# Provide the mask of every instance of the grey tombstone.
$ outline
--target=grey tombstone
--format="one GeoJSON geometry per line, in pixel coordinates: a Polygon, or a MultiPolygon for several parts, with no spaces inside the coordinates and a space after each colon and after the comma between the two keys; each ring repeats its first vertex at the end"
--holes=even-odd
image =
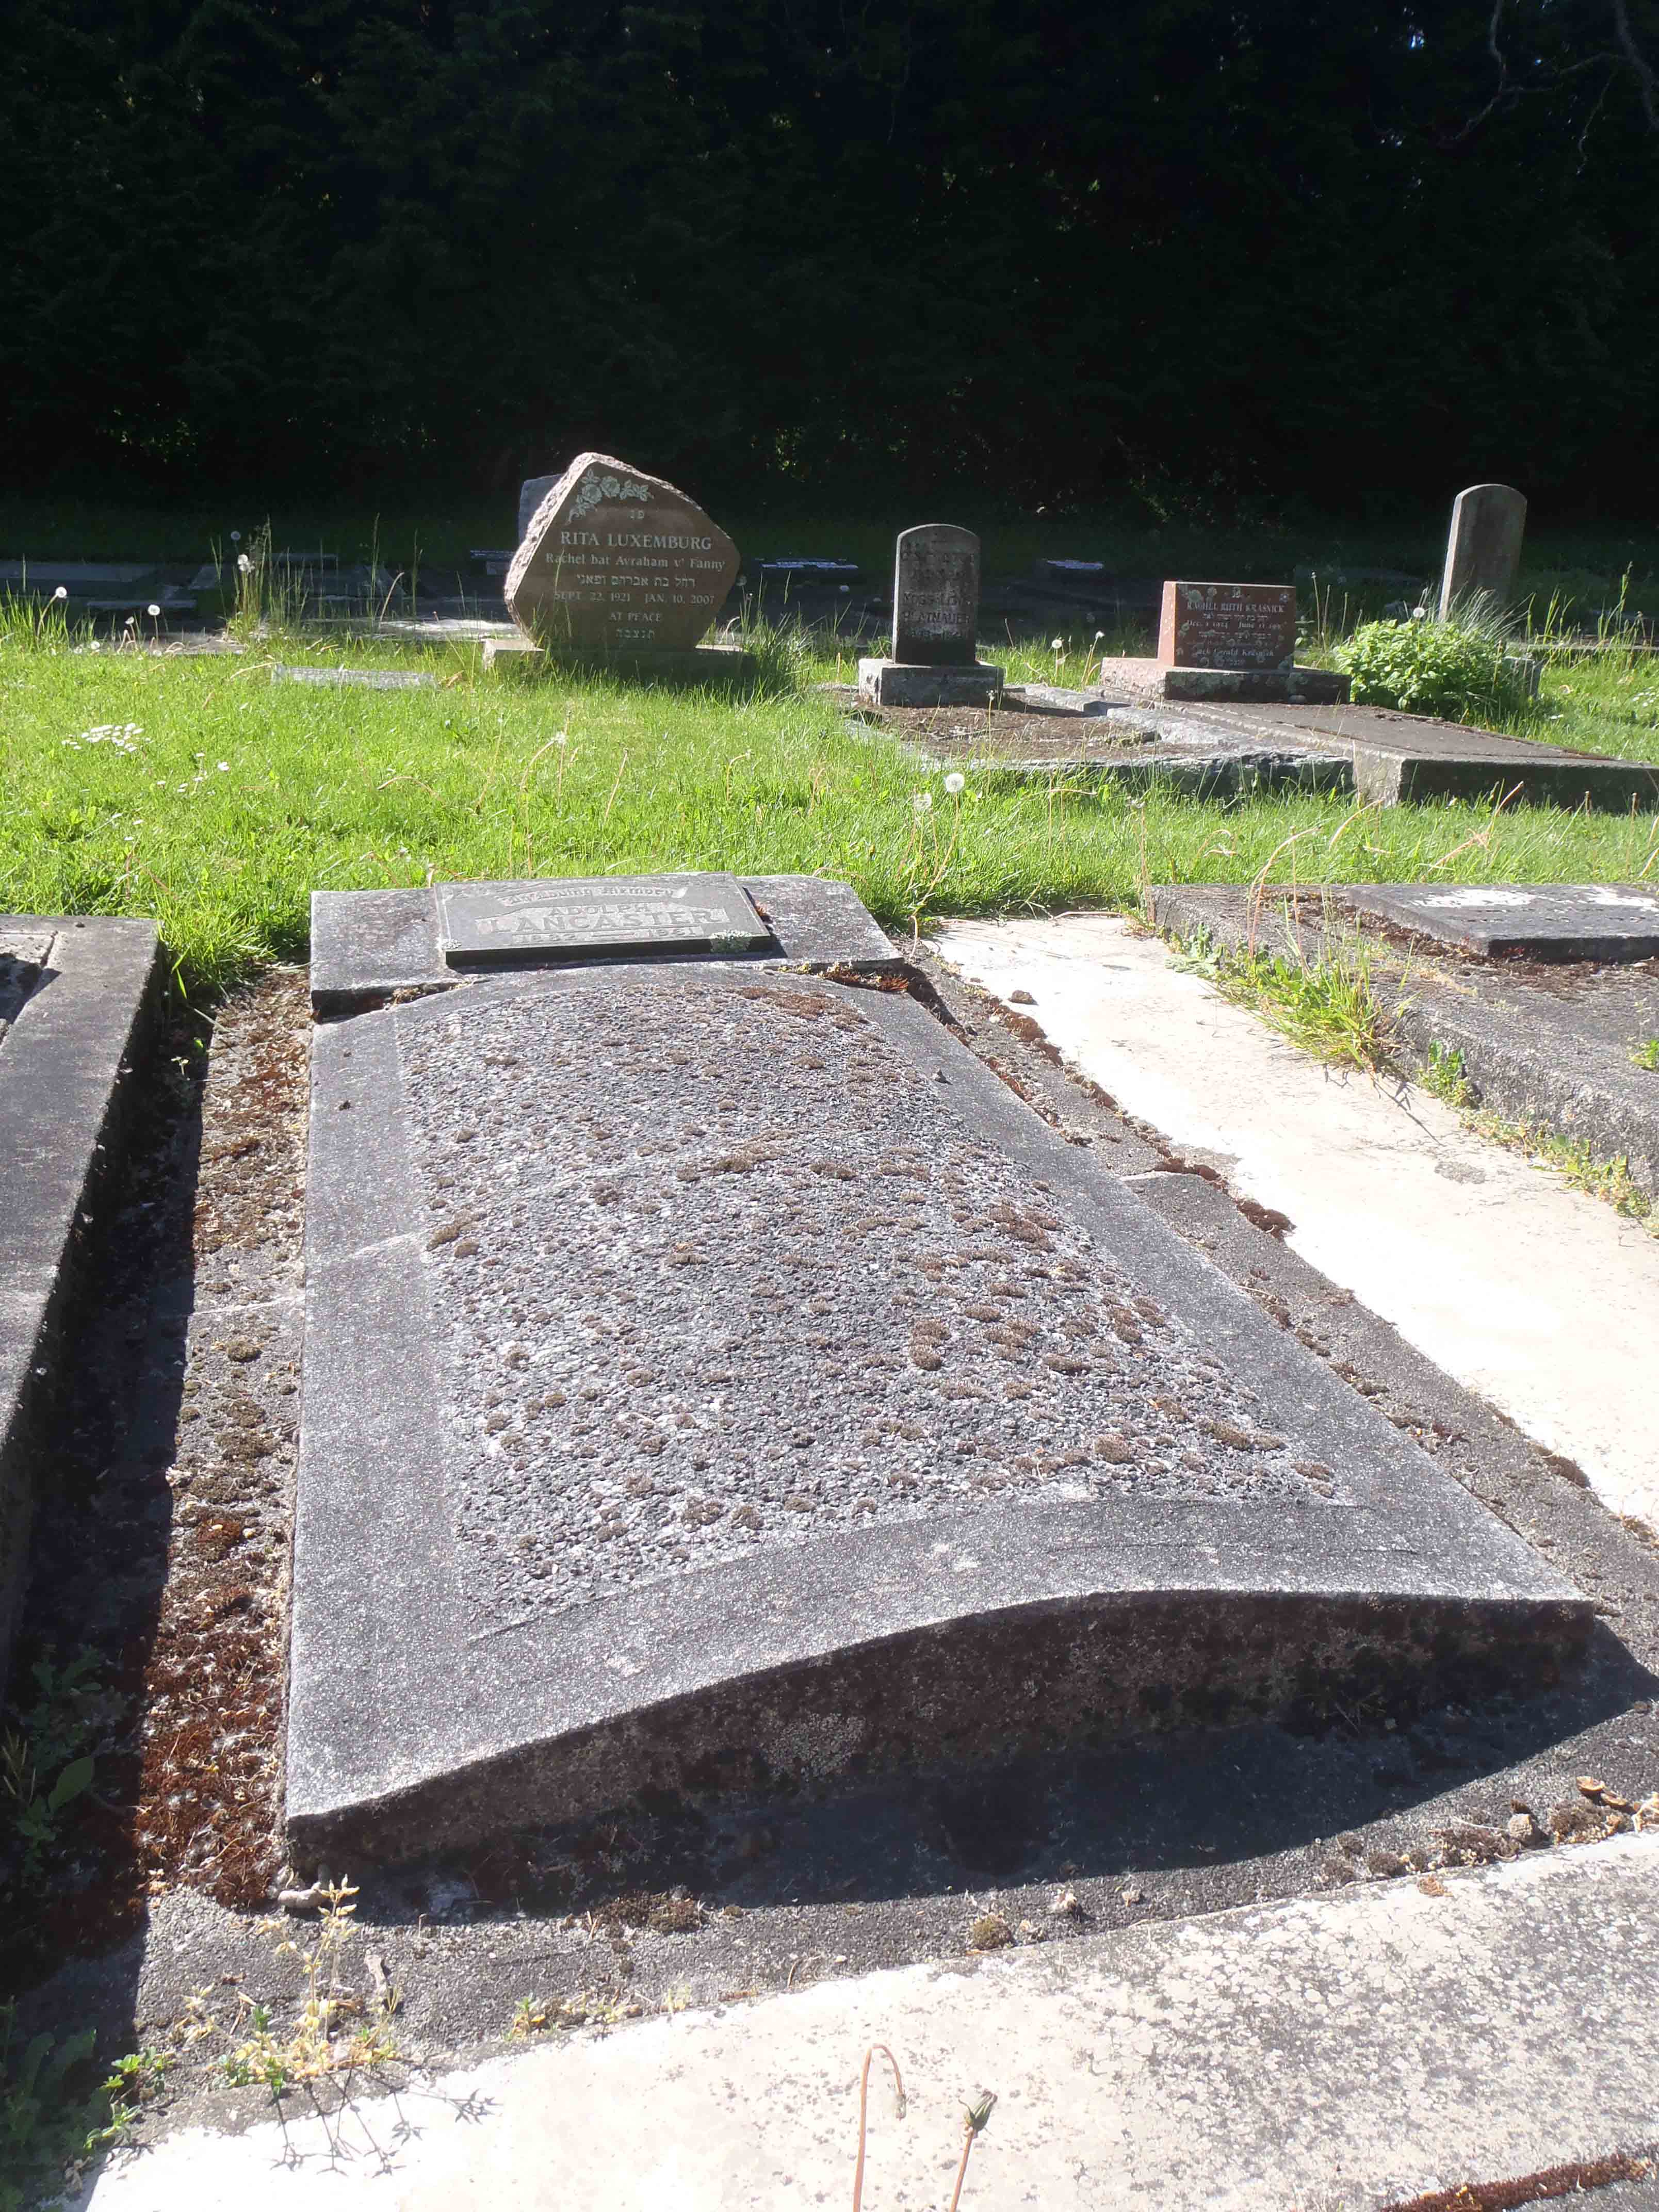
{"type": "Polygon", "coordinates": [[[1472,485],[1459,494],[1454,503],[1437,610],[1442,621],[1447,618],[1453,605],[1480,594],[1502,604],[1513,592],[1524,531],[1528,501],[1517,489],[1498,483],[1472,485]]]}
{"type": "Polygon", "coordinates": [[[907,529],[896,538],[890,657],[860,662],[860,694],[869,702],[884,706],[989,705],[1000,693],[1003,680],[1000,670],[976,660],[981,544],[975,533],[955,526],[932,523],[907,529]]]}
{"type": "Polygon", "coordinates": [[[534,477],[524,480],[520,487],[518,507],[517,543],[522,544],[537,510],[547,495],[561,480],[558,474],[534,477]]]}

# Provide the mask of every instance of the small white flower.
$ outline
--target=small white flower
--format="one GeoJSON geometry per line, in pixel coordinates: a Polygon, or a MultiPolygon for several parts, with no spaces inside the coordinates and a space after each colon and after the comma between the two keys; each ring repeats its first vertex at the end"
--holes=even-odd
{"type": "Polygon", "coordinates": [[[933,799],[931,793],[927,791],[919,791],[913,794],[913,811],[919,817],[932,811],[933,799]]]}
{"type": "Polygon", "coordinates": [[[244,574],[251,573],[254,565],[247,555],[239,555],[237,563],[238,570],[244,574]]]}
{"type": "Polygon", "coordinates": [[[222,760],[216,763],[217,768],[220,772],[228,772],[230,765],[228,763],[222,760]]]}
{"type": "Polygon", "coordinates": [[[965,776],[960,772],[953,771],[946,775],[944,781],[944,788],[947,795],[954,797],[960,794],[965,787],[965,776]]]}

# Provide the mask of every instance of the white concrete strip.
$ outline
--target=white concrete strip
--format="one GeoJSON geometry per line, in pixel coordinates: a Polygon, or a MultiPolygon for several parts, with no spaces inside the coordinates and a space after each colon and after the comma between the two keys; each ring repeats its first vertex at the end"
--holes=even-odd
{"type": "Polygon", "coordinates": [[[1043,921],[951,925],[937,943],[942,957],[1002,999],[1022,988],[1036,1002],[1025,1009],[1069,1060],[1182,1152],[1221,1167],[1235,1192],[1289,1216],[1291,1247],[1394,1326],[1405,1339],[1547,1447],[1577,1462],[1608,1506],[1659,1527],[1659,1239],[1516,1155],[1466,1132],[1453,1112],[1422,1091],[1332,1074],[1195,975],[1174,968],[1164,943],[1115,916],[1073,915],[1043,921]]]}
{"type": "Polygon", "coordinates": [[[883,2081],[872,2095],[865,2203],[871,2212],[947,2204],[961,2148],[963,2100],[988,2087],[999,2100],[968,2171],[963,2212],[1003,2208],[1344,2208],[1352,2212],[1435,2188],[1504,2178],[1648,2142],[1659,2125],[1650,2022],[1659,1997],[1659,1835],[1647,1833],[1446,1877],[1428,1894],[1411,1881],[933,1967],[907,1967],[714,2013],[688,2014],[475,2067],[399,2098],[368,2100],[328,2131],[314,2117],[230,2136],[185,2131],[107,2169],[89,2194],[92,2212],[272,2212],[319,2205],[393,2212],[764,2212],[851,2204],[860,2061],[875,2039],[891,2045],[909,2099],[902,2121],[883,2081]]]}

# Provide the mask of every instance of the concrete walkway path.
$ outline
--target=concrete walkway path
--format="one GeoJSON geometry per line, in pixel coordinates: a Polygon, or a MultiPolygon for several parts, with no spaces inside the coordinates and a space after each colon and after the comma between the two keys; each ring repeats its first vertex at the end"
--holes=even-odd
{"type": "Polygon", "coordinates": [[[1235,1193],[1290,1217],[1289,1245],[1395,1328],[1407,1341],[1550,1449],[1576,1461],[1607,1506],[1659,1528],[1659,1238],[1513,1153],[1468,1133],[1451,1110],[1415,1088],[1334,1074],[1194,975],[1175,967],[1164,942],[1118,917],[1087,914],[1042,921],[950,925],[935,943],[942,958],[1001,998],[1024,990],[1036,1003],[1024,1007],[1066,1059],[1184,1155],[1223,1171],[1235,1193]]]}
{"type": "Polygon", "coordinates": [[[97,2212],[271,2212],[319,2206],[398,2212],[763,2212],[851,2204],[860,2059],[873,2040],[888,2043],[902,2069],[909,2110],[899,2120],[884,2078],[872,2089],[864,2205],[872,2212],[946,2206],[960,2151],[963,2101],[988,2088],[999,2100],[969,2166],[963,2210],[1285,2208],[1362,2212],[1436,2188],[1507,2179],[1647,2145],[1659,2130],[1659,2087],[1650,2027],[1659,2002],[1659,1834],[1633,1834],[1462,1873],[873,1975],[726,2010],[685,2014],[489,2063],[357,2107],[331,2124],[306,2117],[234,2136],[185,2131],[109,2167],[85,2200],[97,2212]]]}

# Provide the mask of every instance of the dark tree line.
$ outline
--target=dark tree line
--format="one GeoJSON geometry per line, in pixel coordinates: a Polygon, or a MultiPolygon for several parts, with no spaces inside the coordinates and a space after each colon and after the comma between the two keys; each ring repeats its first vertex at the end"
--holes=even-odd
{"type": "Polygon", "coordinates": [[[1654,421],[1659,349],[1659,0],[1346,0],[1316,11],[1304,0],[9,0],[0,102],[0,422],[15,477],[42,483],[71,462],[171,483],[502,485],[592,443],[708,486],[793,485],[817,501],[970,483],[1007,499],[1060,505],[1142,489],[1312,496],[1344,507],[1382,487],[1405,498],[1497,474],[1565,510],[1629,512],[1659,492],[1654,421]]]}

